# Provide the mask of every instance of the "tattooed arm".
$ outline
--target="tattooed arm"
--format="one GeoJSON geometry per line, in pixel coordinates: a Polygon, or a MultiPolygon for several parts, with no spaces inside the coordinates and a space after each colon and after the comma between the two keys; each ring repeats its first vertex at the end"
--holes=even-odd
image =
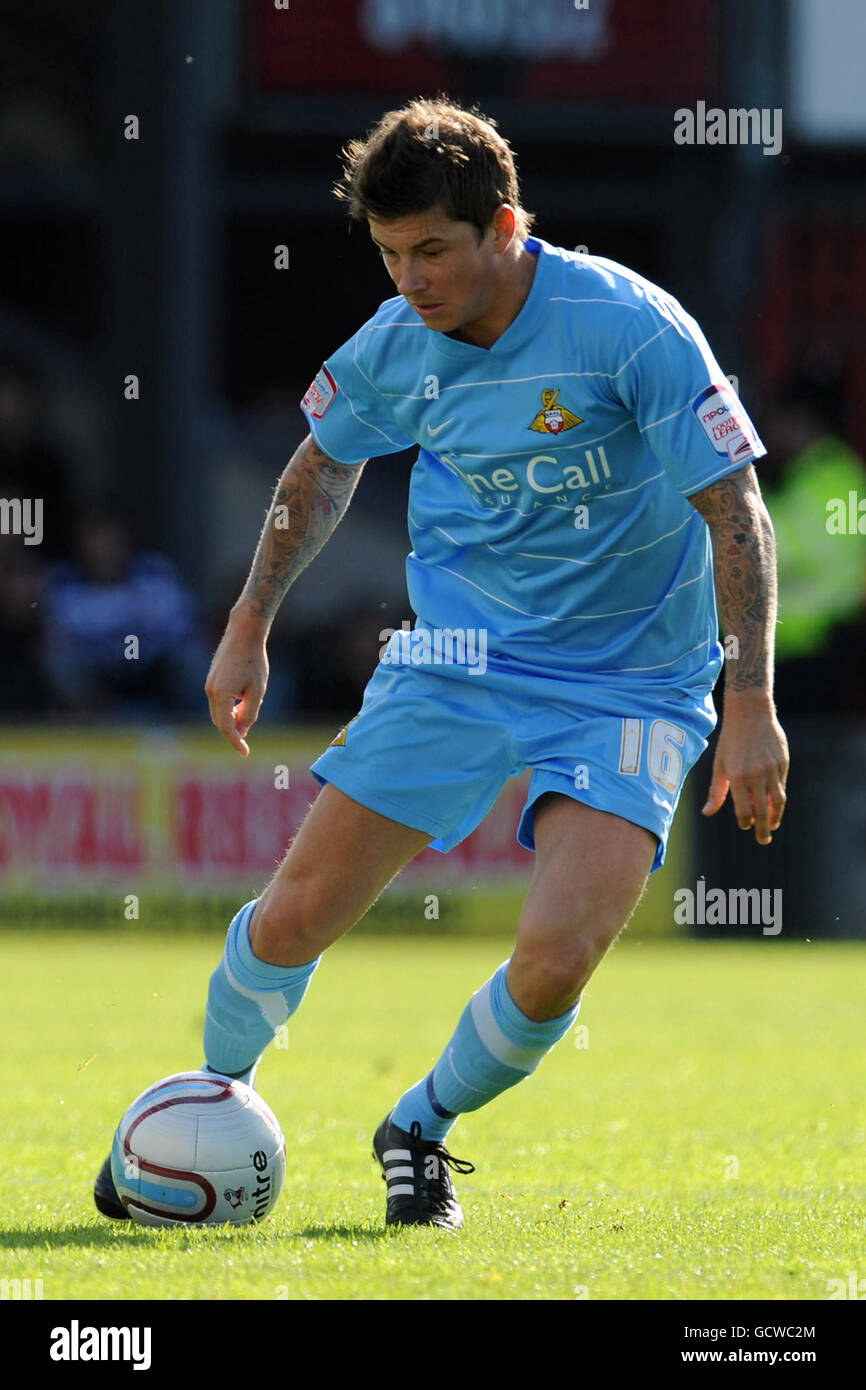
{"type": "Polygon", "coordinates": [[[772,700],[774,635],[776,615],[776,571],[775,540],[772,525],[759,491],[755,470],[752,465],[724,477],[689,499],[707,522],[712,537],[716,593],[724,638],[737,638],[732,648],[737,654],[726,667],[726,692],[753,690],[772,700]]]}
{"type": "Polygon", "coordinates": [[[293,456],[280,479],[265,522],[246,585],[231,613],[246,611],[266,624],[267,631],[288,588],[324,545],[347,509],[364,465],[346,466],[337,463],[320,451],[309,434],[293,456]]]}
{"type": "Polygon", "coordinates": [[[244,589],[230,612],[228,624],[212,662],[205,687],[213,724],[244,757],[250,753],[245,737],[258,715],[268,680],[266,641],[274,617],[288,588],[320,550],[347,510],[364,465],[342,466],[320,451],[309,434],[294,454],[278,482],[244,589]]]}
{"type": "Polygon", "coordinates": [[[789,748],[783,731],[777,720],[773,698],[773,663],[776,598],[775,540],[772,525],[761,496],[752,464],[716,482],[689,499],[709,525],[713,549],[716,594],[724,636],[733,649],[726,662],[724,717],[716,751],[712,781],[703,814],[714,815],[724,802],[730,788],[739,825],[744,830],[754,825],[758,843],[768,844],[784,813],[789,748]]]}

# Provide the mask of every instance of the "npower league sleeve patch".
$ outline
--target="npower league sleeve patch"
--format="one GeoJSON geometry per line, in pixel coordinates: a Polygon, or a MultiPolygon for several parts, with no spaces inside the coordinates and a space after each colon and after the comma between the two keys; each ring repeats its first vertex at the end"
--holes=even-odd
{"type": "Polygon", "coordinates": [[[755,453],[758,448],[757,437],[732,386],[727,382],[709,386],[697,396],[691,407],[717,454],[734,462],[741,460],[746,463],[755,453]]]}
{"type": "Polygon", "coordinates": [[[334,399],[338,389],[337,384],[327,367],[323,364],[308,389],[302,400],[302,405],[315,419],[321,419],[334,399]]]}

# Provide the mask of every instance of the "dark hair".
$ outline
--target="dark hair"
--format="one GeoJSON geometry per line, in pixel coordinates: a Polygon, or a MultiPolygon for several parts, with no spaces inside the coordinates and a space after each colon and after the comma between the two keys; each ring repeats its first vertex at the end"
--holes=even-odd
{"type": "Polygon", "coordinates": [[[534,217],[520,206],[519,184],[513,151],[495,128],[496,122],[482,115],[476,107],[467,110],[440,93],[436,98],[416,98],[400,109],[387,112],[364,140],[352,140],[342,150],[343,174],[333,188],[334,196],[348,204],[349,217],[360,220],[368,216],[388,221],[413,213],[424,212],[440,203],[449,218],[472,223],[483,237],[498,206],[507,202],[515,210],[517,235],[527,237],[534,217]]]}

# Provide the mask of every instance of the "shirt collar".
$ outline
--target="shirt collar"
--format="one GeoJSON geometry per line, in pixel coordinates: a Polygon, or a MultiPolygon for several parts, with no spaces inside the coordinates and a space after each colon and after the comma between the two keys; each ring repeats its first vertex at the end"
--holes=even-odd
{"type": "Polygon", "coordinates": [[[548,285],[552,259],[550,248],[541,238],[526,237],[525,247],[528,252],[539,257],[533,281],[526,299],[519,312],[505,331],[489,349],[454,338],[435,330],[430,331],[434,348],[443,355],[468,362],[509,353],[530,337],[546,311],[549,299],[548,285]]]}

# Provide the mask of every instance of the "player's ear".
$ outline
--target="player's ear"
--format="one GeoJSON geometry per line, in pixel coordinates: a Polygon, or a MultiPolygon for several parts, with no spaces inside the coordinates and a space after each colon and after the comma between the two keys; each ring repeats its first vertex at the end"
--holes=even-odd
{"type": "Polygon", "coordinates": [[[507,248],[513,238],[516,227],[516,218],[513,207],[507,203],[503,203],[497,208],[492,220],[494,232],[494,246],[497,252],[502,252],[507,248]]]}

